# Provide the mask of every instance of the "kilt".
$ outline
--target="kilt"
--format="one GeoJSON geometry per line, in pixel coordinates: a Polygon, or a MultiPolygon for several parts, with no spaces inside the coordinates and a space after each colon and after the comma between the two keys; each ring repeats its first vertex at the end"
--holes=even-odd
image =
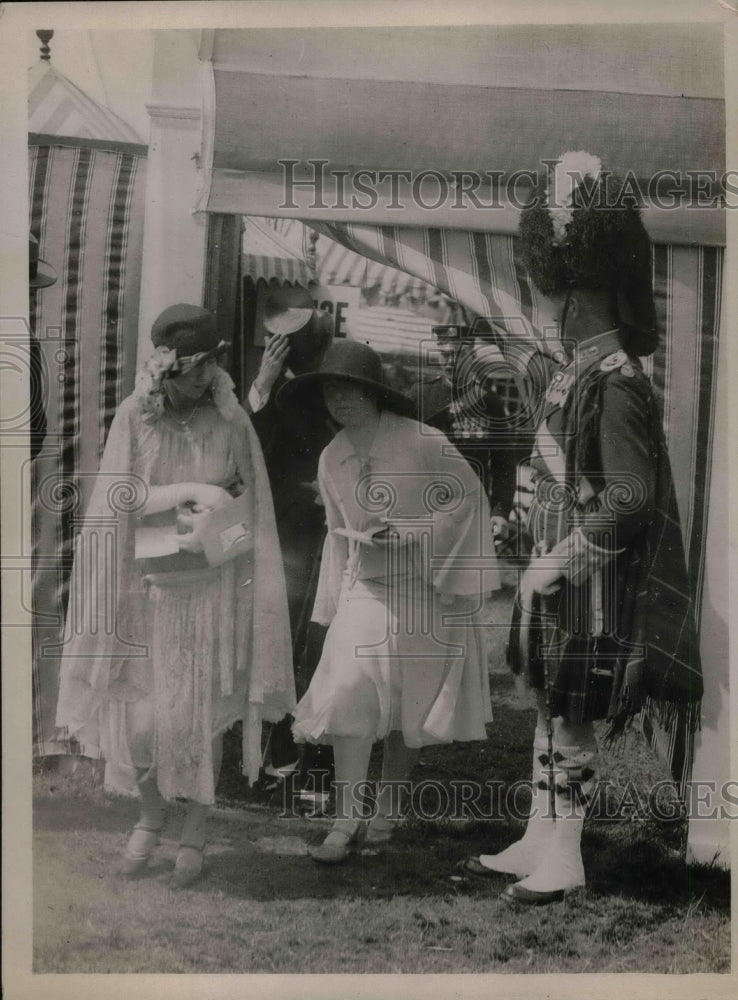
{"type": "Polygon", "coordinates": [[[543,689],[547,674],[554,713],[575,723],[609,719],[613,735],[644,708],[666,728],[683,715],[691,732],[699,725],[699,706],[703,688],[692,603],[672,477],[658,409],[648,381],[633,363],[630,376],[595,367],[577,380],[566,407],[552,410],[539,433],[537,452],[530,461],[534,489],[525,527],[538,551],[552,552],[581,531],[590,543],[579,547],[578,563],[570,563],[557,592],[544,597],[536,593],[528,609],[522,607],[519,594],[514,606],[507,658],[513,672],[525,674],[534,688],[543,689]],[[629,498],[628,484],[636,486],[629,498]]]}

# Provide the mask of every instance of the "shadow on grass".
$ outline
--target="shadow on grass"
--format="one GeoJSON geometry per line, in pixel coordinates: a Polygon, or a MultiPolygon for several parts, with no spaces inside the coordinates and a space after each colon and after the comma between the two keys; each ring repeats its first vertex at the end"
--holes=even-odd
{"type": "MultiPolygon", "coordinates": [[[[522,834],[522,824],[501,821],[458,824],[411,822],[401,829],[393,843],[379,849],[360,845],[342,866],[321,866],[299,850],[302,844],[319,844],[328,827],[328,822],[278,818],[273,811],[244,808],[229,813],[217,811],[211,821],[211,848],[207,861],[207,877],[190,892],[221,892],[231,898],[260,901],[353,898],[379,899],[400,896],[438,898],[462,896],[496,898],[512,877],[502,875],[486,880],[459,877],[455,866],[466,856],[501,850],[522,834]]],[[[687,866],[682,858],[667,851],[651,832],[635,823],[590,823],[582,844],[590,897],[618,897],[665,907],[699,906],[700,910],[730,915],[730,874],[714,866],[687,866]]],[[[117,851],[137,816],[136,802],[123,799],[94,801],[49,795],[38,797],[34,804],[34,825],[37,833],[92,832],[119,835],[106,851],[117,851]]],[[[179,806],[172,809],[162,853],[153,862],[145,881],[166,878],[171,868],[183,812],[179,806]]]]}
{"type": "Polygon", "coordinates": [[[627,841],[623,836],[614,836],[619,831],[588,831],[583,843],[583,852],[589,891],[597,896],[616,895],[651,903],[682,905],[700,904],[703,908],[726,914],[730,914],[730,873],[716,866],[686,864],[683,858],[666,853],[662,846],[650,839],[641,839],[633,835],[633,824],[628,824],[631,834],[627,841]]]}
{"type": "MultiPolygon", "coordinates": [[[[234,807],[228,819],[224,811],[217,811],[211,822],[213,844],[208,860],[208,877],[192,892],[219,891],[231,897],[267,901],[275,900],[351,898],[381,899],[396,896],[440,897],[477,896],[495,899],[512,877],[502,875],[485,881],[459,877],[455,866],[466,856],[499,852],[520,836],[525,826],[494,810],[495,820],[462,822],[410,820],[399,832],[395,842],[383,849],[361,849],[340,866],[319,866],[306,855],[304,846],[319,843],[328,829],[328,822],[278,818],[283,794],[255,795],[241,775],[236,749],[241,744],[231,736],[229,753],[218,788],[219,803],[234,807]]],[[[665,906],[697,906],[727,915],[730,909],[730,879],[723,869],[688,865],[673,847],[684,846],[684,823],[661,828],[652,822],[615,821],[590,821],[585,828],[583,851],[590,898],[613,897],[665,906]]],[[[505,785],[530,776],[530,745],[536,714],[531,707],[516,707],[512,696],[502,709],[496,703],[513,692],[508,673],[491,677],[496,696],[495,718],[486,741],[423,748],[413,782],[432,781],[446,786],[459,778],[485,786],[489,781],[505,785]]],[[[91,778],[82,781],[42,775],[34,805],[34,826],[37,832],[94,832],[120,835],[105,851],[121,850],[127,833],[137,819],[137,801],[119,798],[108,799],[91,778]]],[[[182,806],[175,806],[167,827],[164,860],[153,865],[149,878],[157,878],[170,870],[181,824],[182,806]]],[[[645,785],[652,780],[649,761],[631,744],[625,759],[630,774],[634,767],[645,785]]],[[[378,746],[372,756],[370,779],[379,777],[380,757],[378,746]]],[[[610,770],[620,766],[620,757],[609,758],[610,770]]],[[[528,804],[522,794],[520,808],[528,804]]]]}

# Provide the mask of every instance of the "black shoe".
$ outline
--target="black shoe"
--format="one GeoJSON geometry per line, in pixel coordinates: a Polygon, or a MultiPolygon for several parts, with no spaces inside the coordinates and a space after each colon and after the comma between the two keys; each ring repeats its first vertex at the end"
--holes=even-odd
{"type": "Polygon", "coordinates": [[[519,903],[525,905],[546,905],[553,902],[559,902],[564,899],[565,891],[562,889],[543,892],[534,891],[521,886],[518,882],[506,887],[504,891],[500,894],[500,898],[511,903],[519,903]]]}
{"type": "Polygon", "coordinates": [[[483,865],[478,857],[474,856],[465,859],[456,865],[456,870],[463,875],[470,875],[484,879],[493,879],[498,878],[504,874],[493,870],[483,865]]]}

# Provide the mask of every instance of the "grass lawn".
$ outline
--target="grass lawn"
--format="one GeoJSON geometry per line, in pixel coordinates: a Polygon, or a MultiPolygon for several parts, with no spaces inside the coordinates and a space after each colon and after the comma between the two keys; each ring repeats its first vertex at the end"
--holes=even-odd
{"type": "MultiPolygon", "coordinates": [[[[40,772],[34,779],[34,972],[39,973],[528,973],[577,972],[726,973],[730,970],[730,875],[716,868],[684,866],[685,822],[657,823],[625,811],[617,820],[590,820],[582,844],[589,885],[558,904],[531,910],[513,908],[498,898],[508,876],[482,882],[458,876],[453,866],[466,855],[500,849],[521,834],[522,824],[504,817],[488,820],[407,822],[387,848],[360,849],[342,867],[318,867],[307,855],[308,843],[320,841],[329,824],[326,819],[280,818],[277,801],[259,805],[238,792],[238,779],[226,771],[220,789],[227,796],[211,818],[207,877],[185,892],[171,893],[167,887],[184,810],[174,805],[163,844],[145,877],[126,883],[113,873],[137,811],[135,801],[107,797],[100,788],[99,771],[82,765],[74,776],[40,772]]],[[[534,710],[516,697],[510,678],[499,667],[499,637],[492,637],[492,683],[496,717],[486,742],[425,749],[413,779],[432,778],[447,785],[455,779],[510,782],[528,776],[534,710]]],[[[603,751],[603,775],[620,786],[630,779],[642,790],[664,774],[634,733],[617,753],[603,751]]]]}

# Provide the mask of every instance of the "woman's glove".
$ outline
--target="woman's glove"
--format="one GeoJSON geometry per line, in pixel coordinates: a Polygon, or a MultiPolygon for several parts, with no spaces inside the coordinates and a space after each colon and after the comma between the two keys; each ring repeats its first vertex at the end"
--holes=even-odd
{"type": "Polygon", "coordinates": [[[176,508],[189,503],[205,508],[217,509],[223,506],[231,497],[227,491],[216,485],[200,483],[186,482],[167,485],[149,487],[148,499],[144,509],[141,514],[145,516],[176,508]]]}
{"type": "Polygon", "coordinates": [[[564,559],[561,555],[544,552],[534,556],[521,576],[519,596],[521,607],[524,611],[532,612],[535,604],[534,595],[538,594],[546,596],[550,596],[560,589],[565,574],[566,564],[564,559]]]}
{"type": "Polygon", "coordinates": [[[203,551],[203,547],[200,535],[200,529],[203,517],[210,513],[210,509],[197,507],[194,511],[190,506],[178,509],[177,525],[179,546],[180,550],[192,553],[199,553],[203,551]]]}
{"type": "Polygon", "coordinates": [[[184,499],[184,503],[189,503],[204,510],[216,510],[224,506],[228,501],[232,499],[230,493],[221,487],[212,484],[196,483],[187,484],[189,489],[184,499]]]}

